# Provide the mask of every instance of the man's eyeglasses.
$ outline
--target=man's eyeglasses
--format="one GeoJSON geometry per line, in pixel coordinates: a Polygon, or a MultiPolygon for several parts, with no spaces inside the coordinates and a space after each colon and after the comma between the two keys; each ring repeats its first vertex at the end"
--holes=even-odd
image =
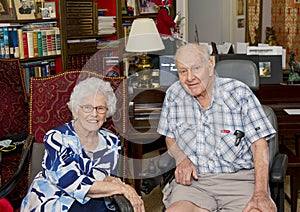
{"type": "Polygon", "coordinates": [[[82,108],[83,112],[87,113],[91,113],[94,109],[96,109],[97,113],[102,114],[106,113],[108,109],[107,107],[103,106],[98,106],[94,107],[91,105],[81,105],[83,106],[79,106],[82,108]]]}

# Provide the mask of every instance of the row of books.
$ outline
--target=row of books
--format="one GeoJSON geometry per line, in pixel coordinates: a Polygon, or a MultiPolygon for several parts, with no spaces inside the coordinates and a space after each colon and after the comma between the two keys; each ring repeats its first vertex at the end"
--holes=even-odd
{"type": "Polygon", "coordinates": [[[22,63],[21,65],[23,69],[26,88],[27,92],[29,92],[30,78],[33,77],[46,77],[57,74],[56,73],[56,64],[55,59],[47,59],[49,60],[44,60],[32,62],[22,63]]]}
{"type": "Polygon", "coordinates": [[[18,58],[22,59],[38,57],[57,55],[61,55],[61,44],[60,31],[58,27],[36,28],[30,29],[24,28],[20,28],[17,26],[5,26],[0,28],[0,54],[1,58],[18,58]]]}

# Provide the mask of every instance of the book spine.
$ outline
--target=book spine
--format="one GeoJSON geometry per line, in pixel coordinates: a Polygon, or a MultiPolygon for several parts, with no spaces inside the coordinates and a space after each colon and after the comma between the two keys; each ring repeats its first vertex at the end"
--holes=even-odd
{"type": "Polygon", "coordinates": [[[55,29],[51,30],[51,39],[52,51],[52,55],[56,55],[56,42],[55,29]]]}
{"type": "Polygon", "coordinates": [[[40,30],[39,30],[35,32],[37,33],[37,38],[38,52],[38,57],[42,57],[43,56],[42,43],[42,34],[40,30]]]}
{"type": "Polygon", "coordinates": [[[47,55],[52,55],[52,43],[51,30],[47,30],[46,32],[46,36],[47,48],[47,55]]]}
{"type": "Polygon", "coordinates": [[[22,36],[23,30],[21,29],[19,29],[17,30],[18,38],[19,54],[19,58],[22,59],[24,59],[24,47],[23,38],[23,34],[22,36]]]}
{"type": "Polygon", "coordinates": [[[33,31],[32,34],[33,43],[34,57],[38,57],[38,45],[37,32],[35,31],[33,31]]]}
{"type": "Polygon", "coordinates": [[[56,73],[56,64],[55,60],[50,60],[49,63],[50,75],[55,75],[56,73]]]}
{"type": "Polygon", "coordinates": [[[55,28],[55,32],[56,46],[56,54],[59,55],[61,54],[61,37],[59,28],[57,28],[56,30],[55,28]]]}
{"type": "Polygon", "coordinates": [[[8,34],[9,50],[9,58],[14,58],[14,53],[13,38],[13,29],[12,27],[8,27],[8,34]]]}
{"type": "Polygon", "coordinates": [[[45,30],[41,30],[42,47],[42,55],[44,56],[48,56],[47,47],[47,37],[46,39],[47,35],[47,31],[45,30]]]}
{"type": "Polygon", "coordinates": [[[33,32],[31,31],[27,31],[27,35],[28,49],[28,56],[29,58],[33,58],[34,57],[34,53],[33,38],[33,32]]]}
{"type": "Polygon", "coordinates": [[[10,58],[9,51],[9,39],[8,28],[6,27],[3,28],[4,44],[4,53],[5,51],[4,56],[5,60],[6,59],[10,58]]]}
{"type": "Polygon", "coordinates": [[[18,58],[20,57],[19,46],[18,32],[18,28],[17,27],[13,27],[12,30],[13,30],[12,33],[12,39],[14,51],[14,58],[18,58]]]}
{"type": "Polygon", "coordinates": [[[23,44],[24,54],[24,58],[29,58],[28,45],[27,32],[25,31],[22,32],[23,44]]]}
{"type": "Polygon", "coordinates": [[[1,58],[5,58],[5,54],[4,43],[4,36],[3,27],[0,27],[0,54],[1,58]]]}

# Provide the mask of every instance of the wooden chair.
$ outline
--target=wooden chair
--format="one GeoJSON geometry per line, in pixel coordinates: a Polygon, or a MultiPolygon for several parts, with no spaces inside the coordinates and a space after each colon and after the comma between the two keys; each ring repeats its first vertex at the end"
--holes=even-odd
{"type": "Polygon", "coordinates": [[[26,97],[25,86],[24,81],[22,77],[22,70],[18,59],[0,59],[0,97],[1,101],[0,112],[0,138],[7,137],[8,135],[21,134],[27,134],[27,116],[26,97]]]}
{"type": "MultiPolygon", "coordinates": [[[[41,169],[41,163],[44,153],[43,137],[47,131],[68,122],[72,119],[72,115],[66,104],[69,100],[70,95],[74,87],[78,82],[90,77],[97,77],[110,82],[115,92],[117,99],[117,110],[115,115],[111,119],[107,121],[105,127],[120,135],[124,134],[126,129],[126,111],[124,108],[126,105],[127,99],[127,86],[125,77],[105,77],[93,72],[85,71],[68,71],[49,77],[35,78],[31,78],[30,83],[29,108],[29,134],[34,137],[34,140],[32,150],[31,161],[29,165],[29,174],[28,178],[29,180],[29,185],[35,176],[41,169]]],[[[121,211],[133,211],[132,207],[128,200],[123,196],[117,195],[114,199],[116,203],[122,205],[121,211]]],[[[125,147],[123,142],[122,142],[123,152],[125,147]]]]}
{"type": "MultiPolygon", "coordinates": [[[[0,140],[8,139],[12,140],[12,149],[17,148],[8,152],[4,152],[0,151],[1,173],[1,180],[0,184],[3,185],[7,183],[16,172],[18,172],[18,165],[21,154],[22,145],[27,136],[27,132],[28,124],[26,95],[25,86],[22,73],[22,69],[18,59],[0,59],[0,97],[1,101],[0,110],[0,140]]],[[[16,201],[20,198],[20,196],[26,192],[22,185],[27,182],[21,182],[19,187],[10,193],[9,197],[7,197],[11,202],[16,201]]]]}

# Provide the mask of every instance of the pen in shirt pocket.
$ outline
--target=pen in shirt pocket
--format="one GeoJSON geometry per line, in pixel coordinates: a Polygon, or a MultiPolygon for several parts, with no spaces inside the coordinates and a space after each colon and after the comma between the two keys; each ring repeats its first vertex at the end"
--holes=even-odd
{"type": "Polygon", "coordinates": [[[223,129],[222,131],[221,129],[221,133],[227,133],[227,134],[231,132],[231,131],[227,129],[223,129]]]}

